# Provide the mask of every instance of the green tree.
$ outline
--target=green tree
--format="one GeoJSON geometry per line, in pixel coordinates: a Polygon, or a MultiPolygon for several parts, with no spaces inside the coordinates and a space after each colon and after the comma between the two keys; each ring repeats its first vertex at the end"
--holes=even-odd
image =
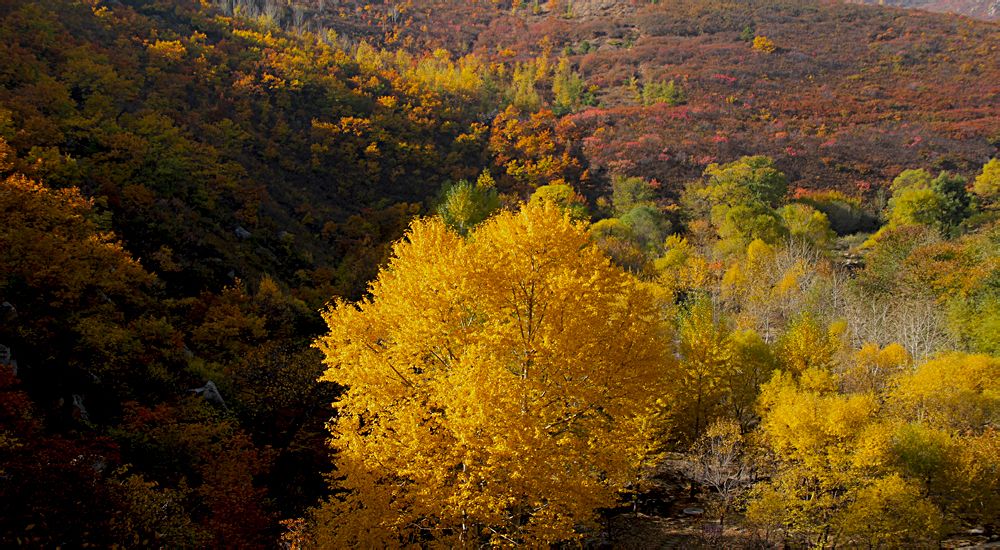
{"type": "Polygon", "coordinates": [[[591,102],[592,96],[587,88],[584,80],[577,72],[573,71],[568,58],[563,55],[559,60],[553,76],[552,90],[554,101],[553,111],[559,115],[570,113],[591,102]]]}
{"type": "Polygon", "coordinates": [[[705,180],[688,185],[681,199],[687,218],[693,220],[709,218],[720,239],[719,246],[721,251],[728,254],[743,250],[753,239],[760,239],[768,243],[775,244],[788,237],[788,229],[775,207],[782,203],[787,193],[787,177],[775,167],[773,160],[764,156],[743,157],[725,165],[712,164],[704,172],[705,180]]]}
{"type": "Polygon", "coordinates": [[[771,158],[764,156],[748,156],[724,165],[712,164],[707,167],[704,173],[708,180],[703,192],[713,204],[741,204],[760,203],[773,208],[779,205],[786,197],[788,190],[788,184],[786,176],[778,170],[771,158]]]}
{"type": "Polygon", "coordinates": [[[642,87],[641,96],[642,103],[647,106],[659,103],[664,103],[671,106],[675,106],[683,104],[687,102],[686,94],[683,90],[673,79],[665,83],[663,82],[645,82],[642,87]]]}
{"type": "Polygon", "coordinates": [[[742,250],[751,242],[758,239],[769,244],[777,244],[787,237],[789,233],[780,216],[776,211],[760,203],[730,207],[718,206],[713,209],[713,222],[716,223],[718,235],[720,238],[719,247],[723,252],[730,253],[742,250]]]}
{"type": "Polygon", "coordinates": [[[671,225],[660,209],[653,205],[645,204],[633,207],[620,218],[621,222],[628,226],[641,249],[657,254],[661,251],[664,240],[670,231],[671,225]]]}
{"type": "Polygon", "coordinates": [[[577,220],[589,220],[590,214],[585,199],[574,190],[570,185],[563,183],[555,183],[538,187],[532,194],[529,200],[529,204],[535,205],[539,205],[543,203],[550,202],[569,214],[572,219],[577,220]]]}
{"type": "Polygon", "coordinates": [[[621,220],[617,218],[608,218],[598,221],[590,226],[589,233],[591,240],[616,264],[634,273],[643,273],[647,260],[645,251],[641,248],[631,228],[621,220]]]}
{"type": "Polygon", "coordinates": [[[964,220],[970,215],[970,198],[965,188],[967,181],[963,178],[943,171],[934,179],[925,170],[907,170],[900,174],[893,182],[891,187],[893,194],[889,202],[889,227],[896,227],[906,225],[924,225],[932,227],[946,235],[954,235],[964,220]]]}
{"type": "Polygon", "coordinates": [[[615,216],[621,216],[637,206],[655,204],[656,195],[654,190],[647,180],[639,177],[630,177],[615,175],[612,179],[612,204],[615,216]]]}
{"type": "Polygon", "coordinates": [[[793,239],[805,242],[820,248],[825,248],[829,247],[836,235],[831,228],[826,214],[804,204],[788,204],[778,210],[789,235],[793,239]]]}
{"type": "Polygon", "coordinates": [[[466,234],[474,227],[483,221],[500,207],[500,202],[493,178],[488,171],[484,171],[474,184],[461,180],[445,189],[443,199],[438,207],[438,213],[447,225],[462,234],[466,234]]]}

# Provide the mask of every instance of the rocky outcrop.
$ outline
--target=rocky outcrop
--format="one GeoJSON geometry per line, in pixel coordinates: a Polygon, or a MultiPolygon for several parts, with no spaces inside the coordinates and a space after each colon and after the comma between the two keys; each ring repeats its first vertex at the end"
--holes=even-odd
{"type": "Polygon", "coordinates": [[[224,400],[216,385],[212,381],[208,381],[203,387],[189,390],[197,395],[202,396],[206,401],[215,406],[218,406],[223,408],[227,408],[224,400]]]}

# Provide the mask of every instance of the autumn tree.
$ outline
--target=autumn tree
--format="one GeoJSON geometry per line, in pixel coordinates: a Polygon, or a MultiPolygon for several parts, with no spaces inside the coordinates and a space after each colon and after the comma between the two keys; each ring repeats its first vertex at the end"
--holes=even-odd
{"type": "Polygon", "coordinates": [[[671,402],[674,427],[673,437],[678,441],[691,443],[703,436],[706,428],[718,421],[733,422],[742,430],[749,430],[756,419],[753,408],[758,396],[760,385],[768,379],[775,367],[775,360],[769,347],[754,330],[733,330],[730,320],[723,311],[716,310],[708,297],[695,295],[679,318],[678,372],[674,381],[678,389],[671,402]]]}
{"type": "Polygon", "coordinates": [[[705,293],[713,291],[715,286],[714,274],[707,260],[688,239],[677,235],[671,235],[664,240],[664,251],[661,257],[654,260],[653,267],[658,276],[658,283],[679,296],[684,296],[690,293],[699,292],[705,293]]]}
{"type": "Polygon", "coordinates": [[[550,202],[498,214],[463,239],[438,219],[417,220],[371,288],[371,297],[355,304],[340,301],[324,314],[331,331],[317,341],[329,368],[323,378],[350,388],[335,404],[339,412],[330,425],[337,458],[336,486],[343,492],[314,513],[319,546],[392,546],[430,540],[446,545],[490,543],[540,545],[578,537],[577,526],[593,525],[596,509],[612,505],[624,483],[633,477],[648,444],[649,420],[670,364],[660,293],[610,263],[588,239],[585,225],[575,223],[550,202]]]}
{"type": "Polygon", "coordinates": [[[671,106],[675,106],[683,104],[687,101],[685,91],[673,80],[666,82],[648,81],[643,84],[640,96],[642,103],[647,106],[662,103],[671,106]]]}
{"type": "Polygon", "coordinates": [[[671,228],[671,223],[657,203],[654,184],[642,178],[616,175],[612,179],[612,209],[616,218],[629,228],[631,237],[638,248],[647,253],[659,253],[665,239],[671,228]]]}
{"type": "Polygon", "coordinates": [[[759,462],[749,438],[742,430],[740,424],[733,420],[720,420],[711,424],[692,448],[693,461],[688,468],[688,475],[694,480],[711,488],[718,503],[719,524],[724,528],[726,516],[741,493],[755,481],[759,462]]]}
{"type": "Polygon", "coordinates": [[[175,334],[168,322],[147,312],[157,280],[124,250],[113,234],[99,230],[92,201],[83,197],[77,188],[53,189],[15,173],[0,182],[0,251],[0,299],[16,312],[16,318],[0,322],[0,343],[20,351],[25,362],[33,366],[21,375],[47,381],[44,387],[64,399],[93,385],[89,380],[100,378],[101,384],[125,395],[168,383],[172,375],[166,368],[175,358],[160,350],[171,347],[175,334]]]}
{"type": "Polygon", "coordinates": [[[906,225],[927,225],[947,235],[952,235],[957,231],[959,226],[970,214],[970,198],[965,188],[967,182],[964,178],[943,171],[935,178],[923,170],[908,170],[901,173],[893,182],[891,187],[893,194],[889,202],[890,211],[888,228],[906,225]]]}
{"type": "Polygon", "coordinates": [[[787,192],[787,178],[775,165],[773,160],[765,156],[749,156],[724,165],[713,164],[707,167],[704,174],[708,180],[696,193],[711,205],[723,204],[728,205],[759,203],[772,207],[776,206],[784,199],[787,192]]]}
{"type": "Polygon", "coordinates": [[[570,113],[587,104],[592,104],[594,100],[592,91],[588,89],[584,80],[579,74],[572,69],[568,58],[564,56],[560,58],[553,75],[552,91],[554,100],[553,110],[560,115],[570,113]]]}
{"type": "Polygon", "coordinates": [[[606,254],[613,262],[622,267],[635,273],[642,273],[648,261],[645,252],[639,245],[635,235],[631,228],[621,220],[617,218],[607,218],[598,221],[590,226],[589,231],[592,240],[600,250],[606,254]]]}
{"type": "Polygon", "coordinates": [[[444,192],[444,196],[438,208],[438,213],[449,227],[464,235],[475,226],[483,221],[501,205],[496,189],[494,180],[488,171],[484,171],[474,184],[464,180],[458,182],[447,187],[444,192]]]}
{"type": "Polygon", "coordinates": [[[1000,414],[1000,360],[992,355],[953,353],[942,354],[895,377],[892,386],[887,390],[886,410],[902,424],[893,435],[892,456],[900,472],[920,484],[922,494],[931,500],[954,522],[996,526],[1000,500],[1000,435],[996,427],[1000,414]]]}
{"type": "Polygon", "coordinates": [[[489,141],[489,148],[494,157],[494,162],[503,169],[506,176],[513,180],[513,186],[529,191],[539,186],[555,183],[576,183],[582,176],[583,170],[579,160],[571,154],[570,142],[562,134],[562,129],[559,121],[552,111],[544,110],[527,115],[510,105],[506,110],[499,113],[494,120],[489,141]]]}
{"type": "Polygon", "coordinates": [[[539,187],[534,191],[529,199],[529,204],[539,204],[547,202],[551,202],[570,215],[572,219],[580,221],[590,219],[590,214],[585,198],[575,191],[569,184],[556,184],[546,185],[539,187]]]}
{"type": "Polygon", "coordinates": [[[887,459],[887,448],[891,430],[874,422],[879,410],[879,402],[873,394],[843,395],[837,392],[837,379],[823,367],[809,367],[798,377],[787,371],[777,372],[761,393],[762,437],[777,461],[777,470],[769,481],[755,487],[747,512],[750,521],[784,529],[790,538],[811,545],[845,544],[875,541],[876,545],[892,541],[918,543],[938,539],[942,522],[941,513],[922,495],[913,481],[900,478],[880,468],[887,459]],[[893,509],[892,517],[886,517],[884,509],[893,509]]]}
{"type": "Polygon", "coordinates": [[[829,263],[807,244],[790,242],[782,247],[771,246],[759,238],[749,244],[742,256],[731,263],[723,275],[719,289],[724,305],[734,313],[739,325],[754,328],[768,341],[772,341],[785,325],[804,312],[819,307],[822,301],[821,294],[829,280],[821,274],[830,270],[829,263]]]}
{"type": "Polygon", "coordinates": [[[824,249],[830,246],[836,235],[832,229],[828,218],[826,214],[810,206],[802,204],[787,204],[778,211],[788,231],[789,237],[794,240],[800,240],[824,249]]]}
{"type": "Polygon", "coordinates": [[[763,387],[758,409],[762,415],[761,432],[765,445],[776,459],[776,470],[769,481],[755,487],[747,515],[754,522],[779,526],[795,538],[813,544],[853,545],[928,544],[938,540],[945,532],[963,524],[995,525],[1000,481],[997,453],[1000,443],[996,430],[999,362],[995,357],[957,353],[942,354],[913,368],[905,367],[910,359],[900,346],[891,344],[881,349],[873,346],[861,350],[850,360],[856,364],[839,374],[828,359],[803,362],[805,370],[781,370],[763,387]]]}
{"type": "Polygon", "coordinates": [[[984,165],[981,172],[974,181],[973,187],[973,191],[980,203],[980,207],[986,209],[995,209],[1000,198],[1000,159],[994,158],[984,165]]]}
{"type": "Polygon", "coordinates": [[[676,405],[679,423],[684,435],[694,440],[700,436],[721,403],[725,394],[722,381],[732,365],[733,354],[728,327],[721,321],[716,319],[711,303],[706,300],[698,300],[681,317],[679,329],[680,376],[676,382],[681,388],[676,405]]]}
{"type": "Polygon", "coordinates": [[[780,214],[775,210],[783,201],[787,193],[787,178],[775,165],[772,159],[764,156],[752,156],[722,165],[710,164],[704,172],[705,180],[689,185],[682,198],[689,219],[709,218],[718,233],[720,250],[727,253],[741,249],[757,238],[769,244],[776,244],[788,236],[789,232],[780,214]]]}
{"type": "Polygon", "coordinates": [[[770,54],[776,51],[777,47],[773,40],[765,36],[757,36],[753,38],[752,47],[755,51],[764,52],[762,53],[770,54]]]}

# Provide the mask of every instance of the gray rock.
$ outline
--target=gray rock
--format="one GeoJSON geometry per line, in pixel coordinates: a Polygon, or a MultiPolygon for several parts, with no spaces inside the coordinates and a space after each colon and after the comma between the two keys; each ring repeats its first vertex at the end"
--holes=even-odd
{"type": "Polygon", "coordinates": [[[89,414],[83,402],[84,400],[84,396],[77,394],[73,394],[72,396],[74,412],[74,417],[84,422],[90,422],[89,414]]]}
{"type": "Polygon", "coordinates": [[[9,302],[5,301],[0,304],[0,321],[6,322],[10,322],[17,318],[17,309],[9,302]]]}
{"type": "Polygon", "coordinates": [[[7,366],[11,368],[15,377],[18,373],[18,362],[13,357],[13,350],[6,345],[0,344],[0,366],[7,366]]]}
{"type": "Polygon", "coordinates": [[[223,408],[227,408],[223,398],[216,385],[212,381],[208,381],[203,387],[191,390],[189,390],[197,395],[201,396],[208,402],[213,405],[222,407],[223,408]]]}
{"type": "Polygon", "coordinates": [[[242,240],[250,239],[252,236],[251,232],[241,226],[237,226],[234,232],[236,236],[242,240]]]}

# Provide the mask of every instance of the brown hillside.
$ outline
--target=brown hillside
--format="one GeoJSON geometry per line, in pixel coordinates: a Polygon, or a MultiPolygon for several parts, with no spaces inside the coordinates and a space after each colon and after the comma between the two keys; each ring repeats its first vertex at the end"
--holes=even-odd
{"type": "Polygon", "coordinates": [[[706,164],[758,153],[773,156],[799,186],[877,189],[906,166],[972,172],[997,153],[1000,131],[1000,25],[920,11],[814,1],[753,2],[670,0],[657,3],[593,0],[581,2],[551,2],[514,9],[507,2],[405,2],[329,7],[312,19],[316,25],[331,25],[355,39],[375,40],[420,50],[441,47],[500,60],[525,59],[538,53],[547,36],[554,53],[566,52],[590,84],[598,87],[599,107],[570,115],[579,132],[574,133],[595,176],[616,172],[655,178],[671,188],[684,179],[699,174],[706,164]],[[671,80],[683,87],[687,104],[641,106],[634,89],[646,83],[671,80]],[[765,35],[778,47],[772,54],[754,50],[750,38],[765,35]]]}

